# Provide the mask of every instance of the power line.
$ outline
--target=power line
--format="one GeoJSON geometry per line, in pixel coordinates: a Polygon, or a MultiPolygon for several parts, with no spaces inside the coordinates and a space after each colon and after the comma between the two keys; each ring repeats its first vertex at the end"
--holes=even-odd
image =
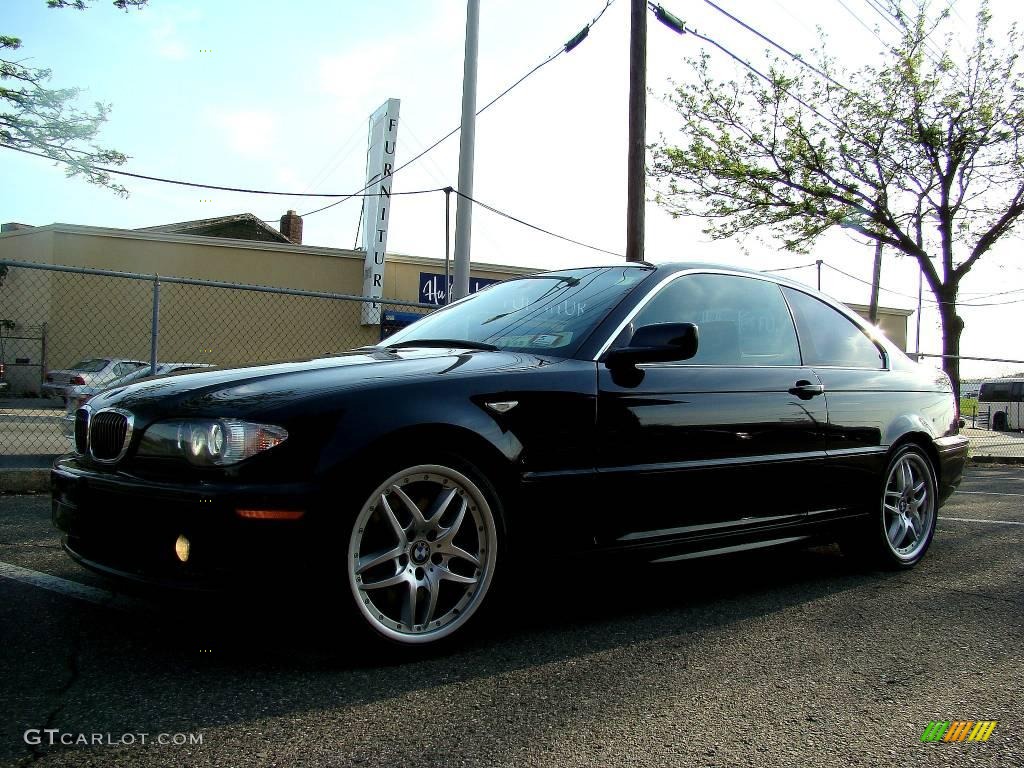
{"type": "Polygon", "coordinates": [[[831,125],[836,128],[842,130],[841,126],[834,120],[825,115],[813,106],[788,90],[778,86],[778,84],[750,63],[713,39],[699,33],[694,29],[687,26],[684,31],[714,46],[745,67],[766,82],[774,87],[778,87],[782,92],[831,125]]]}
{"type": "Polygon", "coordinates": [[[848,87],[836,80],[826,72],[813,65],[798,54],[792,52],[774,40],[729,12],[711,0],[703,0],[706,4],[785,54],[798,63],[823,78],[846,91],[851,91],[848,87]]]}
{"type": "Polygon", "coordinates": [[[312,190],[320,184],[326,182],[340,165],[349,158],[358,146],[357,138],[366,130],[364,125],[358,125],[349,136],[320,167],[319,171],[315,173],[312,180],[307,184],[307,188],[312,190]]]}
{"type": "MultiPolygon", "coordinates": [[[[959,307],[978,307],[1003,306],[1024,303],[1024,299],[1017,299],[1001,302],[979,302],[975,301],[953,302],[938,301],[933,299],[922,299],[923,302],[929,304],[937,306],[947,304],[959,307]]],[[[860,278],[836,267],[824,261],[823,265],[836,272],[865,285],[872,286],[871,282],[860,278]]],[[[919,297],[879,286],[879,290],[905,298],[917,301],[919,297]]],[[[1012,293],[1017,291],[1009,291],[1005,293],[1012,293]]]]}
{"type": "MultiPolygon", "coordinates": [[[[606,0],[605,4],[597,15],[574,36],[561,47],[527,72],[517,80],[507,87],[475,113],[478,116],[542,68],[556,59],[564,53],[568,53],[580,44],[589,34],[590,30],[602,17],[615,0],[606,0]]],[[[460,124],[409,160],[396,168],[392,172],[392,176],[415,162],[461,130],[460,124]]],[[[344,202],[350,197],[354,197],[370,188],[376,181],[366,185],[357,192],[320,208],[300,215],[306,217],[329,209],[344,202]]]]}
{"type": "Polygon", "coordinates": [[[817,262],[813,263],[795,266],[780,268],[768,269],[760,270],[764,272],[775,273],[808,268],[817,266],[817,262]]]}
{"type": "MultiPolygon", "coordinates": [[[[875,0],[865,0],[865,2],[885,20],[890,26],[894,28],[901,38],[908,29],[904,20],[904,13],[901,7],[896,2],[897,13],[892,14],[882,7],[880,3],[875,0]]],[[[942,51],[936,47],[933,42],[929,48],[929,42],[927,34],[922,40],[921,43],[926,52],[930,52],[929,57],[935,65],[939,63],[935,58],[936,54],[941,59],[943,55],[942,51]]]]}
{"type": "Polygon", "coordinates": [[[456,189],[454,193],[491,212],[539,232],[576,245],[619,258],[624,258],[623,254],[602,248],[559,234],[528,222],[524,220],[469,196],[456,189]]]}
{"type": "Polygon", "coordinates": [[[901,25],[897,23],[889,13],[877,3],[872,0],[865,0],[865,3],[902,36],[903,32],[901,25]]]}
{"type": "MultiPolygon", "coordinates": [[[[250,194],[297,197],[335,197],[376,196],[376,193],[369,195],[336,193],[288,192],[224,186],[173,179],[126,171],[85,163],[75,163],[70,160],[36,152],[1,142],[0,147],[36,157],[87,169],[93,171],[180,186],[250,194]]],[[[397,195],[412,195],[440,191],[439,189],[419,190],[391,193],[397,195]]]]}
{"type": "Polygon", "coordinates": [[[876,29],[871,27],[842,0],[838,0],[836,1],[862,26],[879,41],[885,48],[891,48],[880,35],[876,29]]]}

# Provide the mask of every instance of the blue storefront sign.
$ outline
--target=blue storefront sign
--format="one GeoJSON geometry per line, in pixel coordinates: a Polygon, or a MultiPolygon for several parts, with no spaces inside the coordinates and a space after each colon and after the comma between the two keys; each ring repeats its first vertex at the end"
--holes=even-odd
{"type": "MultiPolygon", "coordinates": [[[[419,302],[441,306],[448,303],[448,298],[454,277],[450,276],[446,282],[445,274],[421,272],[419,276],[419,302]]],[[[501,281],[500,280],[471,277],[469,289],[471,294],[491,285],[501,281]]]]}

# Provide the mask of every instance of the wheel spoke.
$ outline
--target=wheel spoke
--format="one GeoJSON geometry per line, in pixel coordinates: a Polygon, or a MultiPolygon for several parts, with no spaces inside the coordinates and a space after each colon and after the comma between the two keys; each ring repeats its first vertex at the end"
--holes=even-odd
{"type": "Polygon", "coordinates": [[[480,562],[479,558],[466,551],[461,548],[449,543],[438,547],[437,551],[444,554],[467,561],[476,567],[480,567],[480,562]]]}
{"type": "Polygon", "coordinates": [[[424,526],[426,522],[422,512],[413,500],[405,493],[403,489],[396,485],[389,490],[401,501],[403,505],[413,518],[413,527],[418,528],[424,526]]]}
{"type": "Polygon", "coordinates": [[[379,499],[381,507],[387,520],[397,537],[399,545],[399,547],[408,543],[406,533],[386,498],[386,493],[381,495],[379,499]]]}
{"type": "Polygon", "coordinates": [[[912,543],[915,543],[920,537],[920,533],[918,529],[919,520],[912,516],[907,519],[907,531],[912,537],[912,543]]]}
{"type": "Polygon", "coordinates": [[[885,504],[884,509],[894,515],[899,515],[898,507],[894,505],[885,504]]]}
{"type": "Polygon", "coordinates": [[[901,464],[901,488],[904,492],[913,487],[913,477],[909,461],[904,460],[901,464]]]}
{"type": "Polygon", "coordinates": [[[888,538],[894,547],[898,547],[902,543],[906,536],[906,525],[901,515],[897,516],[894,520],[888,531],[888,538]]]}
{"type": "Polygon", "coordinates": [[[440,588],[440,583],[437,578],[428,575],[427,579],[428,601],[423,623],[428,625],[433,618],[436,610],[440,588]]]}
{"type": "Polygon", "coordinates": [[[460,498],[460,507],[455,519],[452,524],[441,533],[436,540],[440,546],[445,546],[451,543],[457,534],[464,520],[468,505],[468,501],[464,498],[460,498]]]}
{"type": "Polygon", "coordinates": [[[418,602],[419,583],[413,579],[409,579],[406,599],[403,605],[402,612],[402,622],[410,626],[417,625],[416,617],[418,602]]]}
{"type": "Polygon", "coordinates": [[[437,527],[443,514],[447,509],[450,502],[457,494],[457,489],[453,487],[440,492],[432,504],[428,512],[425,516],[427,524],[430,526],[437,527]]]}
{"type": "Polygon", "coordinates": [[[406,581],[406,574],[404,570],[400,570],[399,572],[392,576],[381,580],[370,583],[360,583],[359,588],[364,591],[373,590],[396,586],[406,581]]]}
{"type": "Polygon", "coordinates": [[[364,557],[359,560],[356,570],[356,574],[362,574],[367,571],[386,562],[397,559],[404,552],[404,548],[400,546],[393,549],[364,557]]]}
{"type": "Polygon", "coordinates": [[[456,573],[450,570],[445,563],[436,567],[440,579],[446,580],[461,584],[477,584],[477,578],[465,576],[456,573]]]}

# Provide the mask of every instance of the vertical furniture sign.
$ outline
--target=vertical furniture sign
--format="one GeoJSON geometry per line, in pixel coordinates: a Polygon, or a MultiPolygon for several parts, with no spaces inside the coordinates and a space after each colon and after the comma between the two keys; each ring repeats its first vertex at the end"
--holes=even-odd
{"type": "MultiPolygon", "coordinates": [[[[383,282],[385,266],[387,236],[391,204],[392,175],[395,167],[395,155],[400,99],[390,98],[370,117],[370,122],[366,185],[369,196],[365,198],[364,221],[364,239],[365,257],[363,291],[365,297],[380,299],[383,295],[383,282]]],[[[381,316],[381,304],[376,301],[363,303],[361,319],[363,325],[379,324],[381,316]]]]}

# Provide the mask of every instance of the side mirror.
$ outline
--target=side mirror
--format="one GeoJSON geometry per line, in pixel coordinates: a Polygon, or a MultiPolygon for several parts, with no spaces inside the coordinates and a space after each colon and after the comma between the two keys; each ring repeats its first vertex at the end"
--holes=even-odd
{"type": "Polygon", "coordinates": [[[691,323],[662,323],[639,327],[635,330],[628,346],[609,351],[604,358],[609,367],[634,365],[639,363],[676,361],[690,359],[696,354],[698,347],[698,327],[691,323]]]}

